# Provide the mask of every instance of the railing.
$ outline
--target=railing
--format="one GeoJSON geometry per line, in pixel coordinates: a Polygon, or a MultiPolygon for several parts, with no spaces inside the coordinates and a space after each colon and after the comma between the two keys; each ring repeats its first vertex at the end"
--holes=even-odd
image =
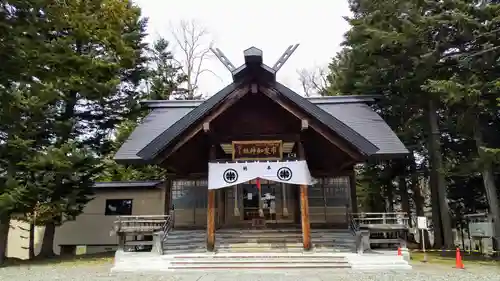
{"type": "Polygon", "coordinates": [[[156,249],[158,252],[163,253],[163,243],[166,239],[168,232],[173,228],[173,219],[172,215],[142,215],[140,216],[118,216],[116,221],[114,223],[114,231],[118,237],[120,249],[134,249],[137,251],[141,250],[156,249]],[[131,236],[135,237],[134,240],[127,241],[127,236],[131,236]],[[142,240],[137,240],[137,236],[142,236],[142,240]],[[152,237],[152,240],[148,240],[146,237],[152,237]]]}
{"type": "Polygon", "coordinates": [[[352,213],[350,219],[352,222],[350,228],[352,229],[356,229],[356,244],[359,254],[371,248],[371,244],[385,245],[386,244],[395,244],[402,248],[406,248],[406,237],[409,226],[409,219],[406,212],[390,212],[386,213],[352,213]]]}
{"type": "Polygon", "coordinates": [[[162,230],[165,226],[170,217],[169,215],[142,215],[140,216],[118,216],[115,222],[115,228],[114,230],[118,233],[131,233],[144,234],[156,232],[162,230]]]}
{"type": "Polygon", "coordinates": [[[167,239],[169,231],[170,232],[174,225],[175,217],[173,209],[172,209],[170,214],[167,218],[163,226],[162,227],[162,238],[161,236],[162,245],[167,239]]]}
{"type": "Polygon", "coordinates": [[[360,228],[358,223],[354,218],[352,213],[347,213],[347,216],[348,226],[350,230],[353,235],[356,235],[360,228]]]}
{"type": "Polygon", "coordinates": [[[351,214],[353,218],[352,218],[360,227],[367,226],[380,226],[384,225],[389,226],[401,226],[408,227],[409,223],[409,219],[406,212],[393,212],[391,213],[355,213],[351,214]]]}

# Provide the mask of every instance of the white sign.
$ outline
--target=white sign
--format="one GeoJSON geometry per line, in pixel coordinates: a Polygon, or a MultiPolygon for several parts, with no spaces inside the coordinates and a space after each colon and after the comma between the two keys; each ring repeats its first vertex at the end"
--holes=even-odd
{"type": "Polygon", "coordinates": [[[299,161],[289,161],[267,162],[256,162],[216,163],[210,163],[208,168],[209,172],[208,179],[208,189],[217,189],[235,185],[249,181],[258,178],[279,182],[301,185],[313,185],[316,181],[311,177],[306,160],[299,161]]]}
{"type": "Polygon", "coordinates": [[[418,229],[427,229],[427,218],[422,216],[423,217],[418,216],[420,217],[417,217],[417,225],[418,229]]]}
{"type": "Polygon", "coordinates": [[[253,196],[253,194],[251,193],[247,193],[247,200],[252,200],[253,196]]]}

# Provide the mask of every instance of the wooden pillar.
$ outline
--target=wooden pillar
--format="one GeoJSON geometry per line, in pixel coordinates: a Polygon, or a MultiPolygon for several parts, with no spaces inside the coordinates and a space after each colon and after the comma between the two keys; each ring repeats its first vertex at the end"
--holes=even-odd
{"type": "Polygon", "coordinates": [[[167,179],[165,182],[165,188],[164,207],[164,213],[165,215],[169,215],[173,212],[171,212],[172,206],[172,185],[173,181],[171,179],[167,179]]]}
{"type": "Polygon", "coordinates": [[[226,210],[225,205],[225,199],[226,195],[225,190],[224,188],[217,190],[218,196],[217,195],[218,206],[217,210],[218,224],[218,228],[222,227],[225,223],[225,214],[226,210]]]}
{"type": "Polygon", "coordinates": [[[215,250],[215,196],[216,190],[208,190],[208,194],[207,215],[207,250],[211,252],[215,250]]]}
{"type": "MultiPolygon", "coordinates": [[[[302,229],[303,243],[303,247],[306,251],[311,249],[310,224],[309,215],[308,192],[308,188],[307,185],[300,185],[300,199],[301,221],[302,229]]],[[[304,149],[302,144],[300,141],[297,143],[298,147],[298,155],[301,160],[306,160],[304,149]]]]}
{"type": "MultiPolygon", "coordinates": [[[[207,209],[207,251],[211,252],[215,250],[215,212],[216,214],[215,206],[216,190],[210,190],[209,188],[208,192],[207,209]]],[[[215,160],[216,155],[215,154],[215,145],[210,146],[210,160],[215,160]]]]}
{"type": "Polygon", "coordinates": [[[355,172],[353,169],[352,174],[349,175],[350,195],[351,213],[358,213],[357,199],[356,188],[356,177],[355,172]]]}

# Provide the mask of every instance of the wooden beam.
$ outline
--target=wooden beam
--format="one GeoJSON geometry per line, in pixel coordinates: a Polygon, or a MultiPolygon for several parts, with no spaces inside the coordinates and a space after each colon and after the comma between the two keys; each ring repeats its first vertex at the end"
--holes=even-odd
{"type": "Polygon", "coordinates": [[[215,111],[206,116],[200,124],[190,130],[185,137],[181,138],[177,143],[172,149],[168,150],[164,153],[162,158],[165,159],[167,158],[179,149],[192,138],[197,134],[204,129],[205,123],[209,123],[220,115],[237,101],[247,94],[249,92],[248,85],[237,90],[230,94],[228,98],[224,101],[222,103],[215,111]]]}
{"type": "Polygon", "coordinates": [[[348,176],[352,175],[352,171],[346,170],[339,170],[335,169],[335,170],[328,171],[322,170],[312,170],[310,171],[312,176],[315,177],[337,177],[348,176]]]}
{"type": "MultiPolygon", "coordinates": [[[[300,185],[300,199],[301,221],[302,228],[303,244],[303,248],[306,250],[310,250],[311,248],[310,222],[309,217],[308,190],[307,185],[300,185]]],[[[300,140],[297,144],[299,157],[301,160],[305,160],[305,154],[303,146],[300,140]]]]}
{"type": "Polygon", "coordinates": [[[309,128],[309,123],[307,119],[302,119],[301,122],[301,130],[303,131],[309,128]]]}
{"type": "Polygon", "coordinates": [[[357,199],[356,184],[356,178],[354,170],[353,173],[350,175],[349,176],[350,195],[351,203],[351,213],[358,213],[357,199]]]}
{"type": "Polygon", "coordinates": [[[251,93],[255,94],[258,93],[258,84],[253,83],[252,85],[251,83],[251,93]]]}
{"type": "Polygon", "coordinates": [[[172,179],[168,178],[165,180],[164,187],[164,213],[165,215],[169,215],[173,213],[171,212],[172,200],[172,179]]]}
{"type": "Polygon", "coordinates": [[[351,157],[357,160],[362,158],[360,153],[350,148],[339,140],[339,139],[332,134],[325,130],[315,122],[309,118],[303,113],[298,110],[293,109],[293,108],[284,102],[280,95],[274,91],[267,88],[261,88],[261,91],[270,98],[272,99],[286,110],[295,116],[303,122],[303,120],[307,120],[309,126],[337,147],[346,153],[351,157]]]}
{"type": "Polygon", "coordinates": [[[216,135],[215,139],[217,143],[231,143],[232,141],[239,140],[282,140],[285,142],[296,142],[300,139],[300,135],[298,134],[261,134],[257,135],[253,134],[240,134],[236,135],[216,135]]]}
{"type": "Polygon", "coordinates": [[[355,160],[351,160],[346,162],[340,166],[339,170],[342,170],[351,166],[352,165],[354,165],[358,162],[355,160]]]}
{"type": "MultiPolygon", "coordinates": [[[[208,190],[207,215],[207,238],[206,243],[207,251],[213,252],[215,249],[215,200],[216,190],[210,189],[208,190]]],[[[211,145],[210,150],[210,159],[213,160],[215,159],[215,145],[211,145]]]]}

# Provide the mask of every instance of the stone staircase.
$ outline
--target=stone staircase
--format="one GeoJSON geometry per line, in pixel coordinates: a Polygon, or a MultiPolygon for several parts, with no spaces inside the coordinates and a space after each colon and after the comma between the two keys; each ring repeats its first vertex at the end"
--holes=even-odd
{"type": "Polygon", "coordinates": [[[314,268],[314,270],[345,268],[350,268],[354,270],[390,270],[411,269],[411,267],[401,256],[397,256],[395,251],[384,253],[368,253],[361,255],[355,253],[355,238],[350,232],[341,230],[311,230],[311,238],[314,248],[310,251],[303,251],[301,231],[296,229],[264,230],[247,230],[225,229],[216,231],[216,252],[206,252],[206,235],[204,230],[172,230],[164,244],[164,254],[117,251],[112,272],[119,272],[133,271],[137,272],[152,271],[165,271],[228,270],[232,269],[257,270],[282,270],[286,272],[292,270],[314,268]]]}
{"type": "MultiPolygon", "coordinates": [[[[224,229],[216,231],[216,244],[215,246],[217,253],[299,253],[303,252],[302,239],[302,234],[300,230],[296,229],[275,229],[253,230],[229,229],[224,229]]],[[[345,230],[318,229],[316,230],[311,230],[311,240],[313,244],[313,251],[320,253],[355,252],[355,238],[349,231],[345,230]]],[[[202,230],[173,230],[169,234],[167,239],[163,246],[165,254],[202,253],[206,252],[206,233],[202,230]]]]}
{"type": "Polygon", "coordinates": [[[169,262],[169,270],[217,270],[240,269],[257,269],[261,270],[266,269],[295,269],[314,268],[318,269],[337,268],[349,268],[351,267],[346,257],[339,255],[311,253],[312,254],[292,253],[219,253],[215,254],[182,255],[164,256],[169,262]]]}

